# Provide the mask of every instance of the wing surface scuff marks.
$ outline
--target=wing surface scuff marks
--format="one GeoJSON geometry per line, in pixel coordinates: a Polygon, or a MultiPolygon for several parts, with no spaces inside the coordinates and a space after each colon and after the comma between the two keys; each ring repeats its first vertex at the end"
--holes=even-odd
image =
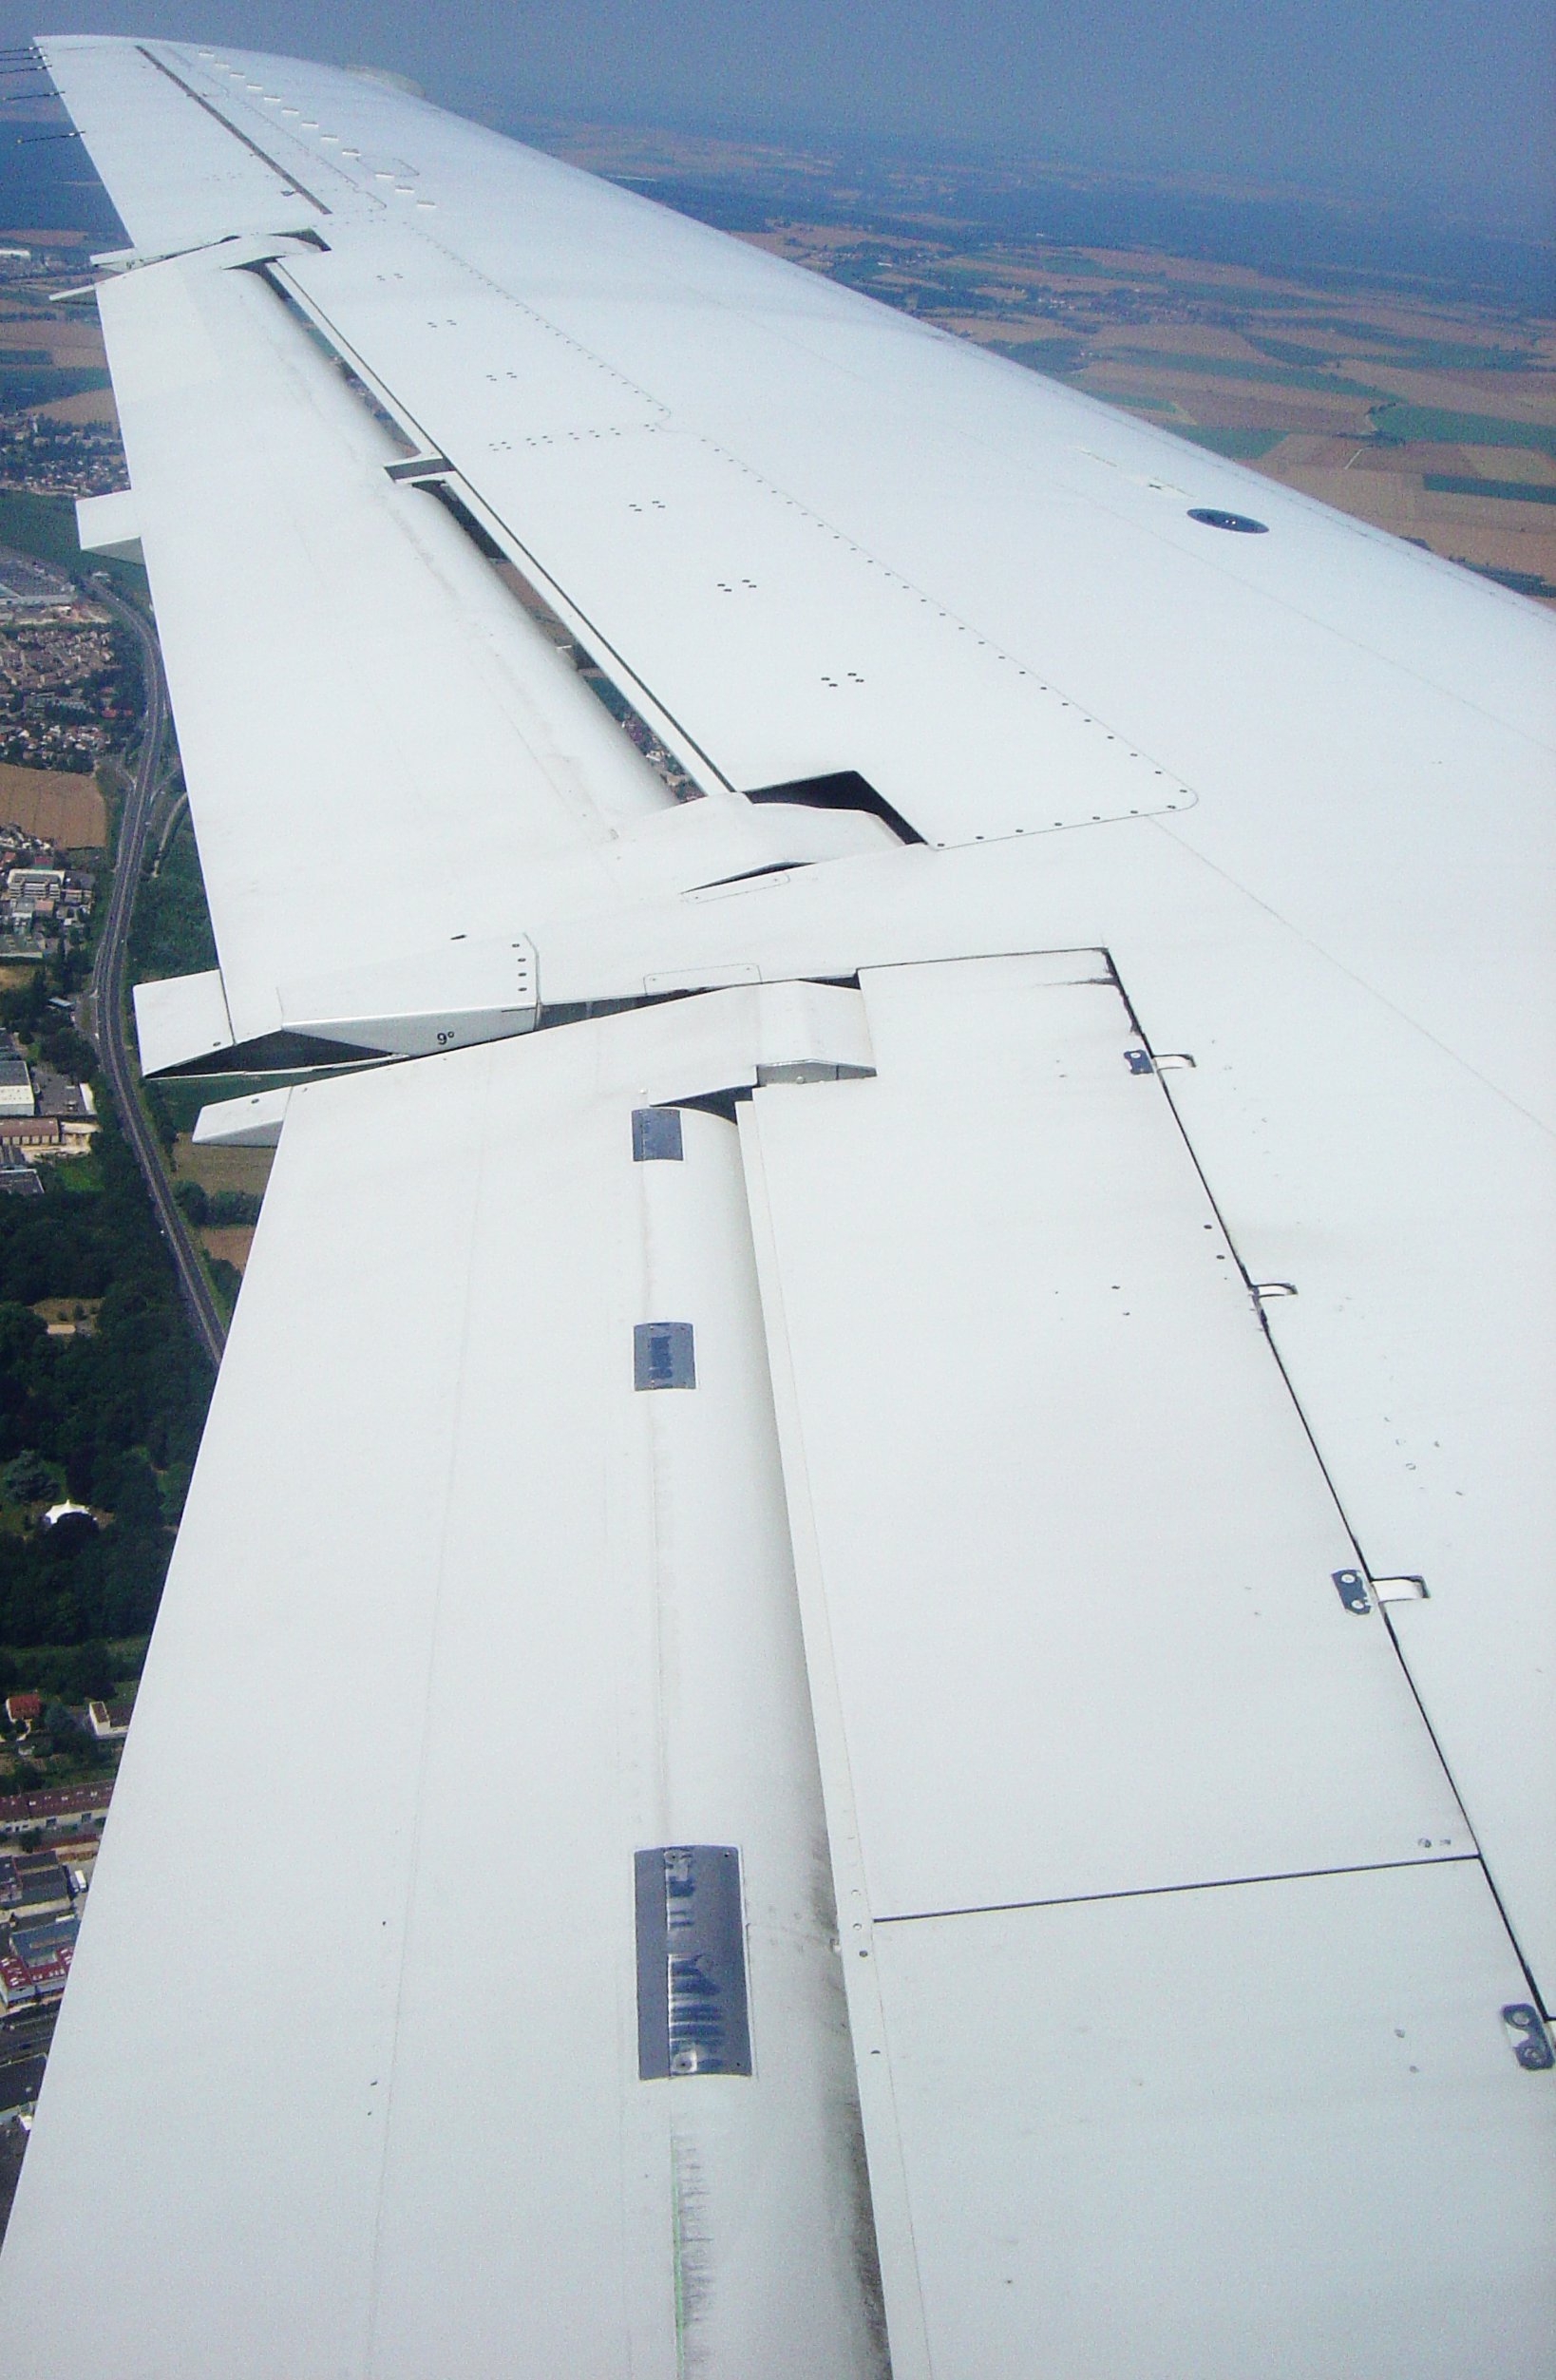
{"type": "Polygon", "coordinates": [[[840,1909],[872,2173],[900,2173],[899,2233],[881,2233],[892,2337],[926,2338],[908,2368],[1017,2375],[1240,2370],[1260,2340],[1296,2380],[1368,2368],[1454,2380],[1464,2334],[1442,2312],[1476,2303],[1489,2264],[1503,2273],[1509,2300],[1476,2344],[1478,2364],[1532,2380],[1551,2336],[1550,2289],[1509,2244],[1525,2194],[1551,2205],[1548,2121],[1490,2020],[1520,1962],[1379,1609],[1357,1621],[1333,1591],[1351,1536],[1156,1074],[1131,1071],[1132,1022],[1114,984],[1071,981],[1050,959],[869,969],[861,979],[877,1074],[804,1095],[759,1089],[742,1122],[840,1909]],[[1376,2202],[1409,2206],[1411,2287],[1373,2289],[1375,2243],[1357,2235],[1339,2176],[1357,2169],[1376,2202]],[[1468,2187],[1444,2190],[1442,2130],[1476,2132],[1468,2187]],[[1324,2315],[1338,2272],[1348,2275],[1346,2324],[1324,2315]],[[868,2070],[881,2039],[890,2091],[868,2070]]]}
{"type": "MultiPolygon", "coordinates": [[[[195,1484],[97,1884],[89,1943],[49,2073],[50,2104],[0,2276],[7,2323],[30,2299],[57,2221],[104,2210],[100,2256],[53,2333],[54,2370],[79,2370],[91,2338],[123,2373],[315,2380],[345,2368],[404,2380],[434,2370],[675,2374],[697,2367],[788,2380],[883,2380],[847,2025],[736,1129],[724,1117],[683,1108],[680,1164],[633,1163],[633,1107],[754,1082],[765,1047],[795,1047],[793,1003],[741,992],[633,1016],[464,1056],[292,1092],[256,1254],[195,1484]],[[699,1951],[745,1967],[750,2054],[639,2079],[635,1863],[647,1848],[703,1843],[738,1853],[738,1876],[699,1951]],[[635,1396],[630,1319],[647,1308],[695,1319],[697,1393],[635,1396]],[[124,2086],[105,2164],[78,2151],[100,2131],[105,2045],[124,2086]],[[224,1857],[188,1859],[187,1756],[224,1857]],[[264,1421],[277,1364],[295,1384],[277,1428],[264,1421]],[[275,1710],[286,1701],[298,1732],[275,1762],[275,1710]]],[[[835,990],[811,1006],[813,1027],[856,1048],[858,995],[835,990]]],[[[677,2039],[693,2047],[695,1971],[672,1974],[677,2039]]]]}

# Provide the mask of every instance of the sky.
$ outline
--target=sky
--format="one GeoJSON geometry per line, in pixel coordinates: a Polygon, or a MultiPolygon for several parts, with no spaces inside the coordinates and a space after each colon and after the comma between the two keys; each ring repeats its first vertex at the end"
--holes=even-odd
{"type": "Polygon", "coordinates": [[[44,12],[21,0],[0,0],[0,43],[16,44],[41,27],[203,39],[396,71],[418,80],[432,99],[508,126],[551,114],[827,141],[888,138],[1010,160],[1030,158],[1160,173],[1209,173],[1301,191],[1348,193],[1507,229],[1556,232],[1556,0],[495,0],[469,12],[401,0],[82,0],[44,12]]]}

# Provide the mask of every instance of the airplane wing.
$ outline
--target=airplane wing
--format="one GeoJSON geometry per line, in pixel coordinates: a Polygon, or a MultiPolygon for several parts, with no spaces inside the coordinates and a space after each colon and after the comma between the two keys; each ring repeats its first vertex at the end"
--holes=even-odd
{"type": "Polygon", "coordinates": [[[1083,398],[367,79],[221,48],[83,38],[42,48],[131,238],[99,293],[133,489],[83,531],[146,560],[220,963],[139,999],[147,1071],[359,1065],[205,1111],[202,1136],[279,1145],[179,1540],[0,2269],[0,2315],[45,2380],[714,2374],[955,2380],[1544,2380],[1556,2354],[1552,1602],[1553,635],[1535,606],[1083,398]]]}

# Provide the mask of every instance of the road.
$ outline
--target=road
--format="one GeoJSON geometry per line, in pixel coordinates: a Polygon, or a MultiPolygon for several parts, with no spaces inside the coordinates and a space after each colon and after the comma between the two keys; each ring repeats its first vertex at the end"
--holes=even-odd
{"type": "MultiPolygon", "coordinates": [[[[172,1194],[161,1147],[139,1102],[124,1026],[128,933],[143,858],[151,809],[158,787],[170,714],[157,640],[145,619],[101,580],[93,577],[92,595],[135,637],[142,650],[146,703],[142,739],[130,790],[124,800],[106,914],[81,1019],[98,1053],[120,1119],[140,1165],[199,1339],[216,1365],[219,1365],[226,1332],[185,1220],[172,1194]]],[[[26,2083],[33,2095],[52,2034],[54,2009],[14,2017],[0,2029],[0,2081],[18,2093],[26,2083]]],[[[0,2240],[4,2237],[28,2137],[21,2124],[0,2123],[0,2240]]]]}
{"type": "Polygon", "coordinates": [[[140,1103],[125,1031],[127,943],[134,899],[139,885],[151,808],[158,785],[169,718],[167,696],[157,639],[144,617],[94,574],[91,592],[138,640],[142,654],[146,704],[143,730],[132,784],[123,805],[108,906],[85,1006],[85,1026],[97,1051],[123,1129],[140,1164],[199,1337],[217,1366],[225,1342],[225,1326],[187,1224],[173,1195],[161,1146],[140,1103]]]}

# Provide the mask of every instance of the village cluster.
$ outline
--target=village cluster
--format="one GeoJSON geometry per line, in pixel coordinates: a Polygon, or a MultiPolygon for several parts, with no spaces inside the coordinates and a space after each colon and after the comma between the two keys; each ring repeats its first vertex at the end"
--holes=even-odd
{"type": "MultiPolygon", "coordinates": [[[[80,1910],[90,1883],[112,1784],[106,1779],[0,1798],[0,2015],[52,2006],[63,1993],[79,1926],[80,1910]]],[[[94,1702],[86,1706],[85,1722],[99,1740],[120,1742],[129,1720],[127,1706],[94,1702]]],[[[8,1724],[26,1732],[42,1717],[39,1696],[15,1693],[5,1704],[8,1724]]],[[[0,2104],[0,2122],[15,2111],[0,2104]]]]}
{"type": "Polygon", "coordinates": [[[23,767],[88,773],[117,740],[115,729],[134,716],[137,695],[106,610],[80,596],[69,581],[45,564],[0,551],[0,760],[23,767]]]}
{"type": "Polygon", "coordinates": [[[40,1059],[32,1060],[11,1034],[0,1032],[0,1192],[37,1197],[44,1188],[37,1168],[42,1163],[87,1153],[100,1122],[91,1087],[40,1059]]]}
{"type": "Polygon", "coordinates": [[[96,881],[90,872],[69,866],[52,845],[14,825],[0,825],[0,866],[5,872],[0,896],[0,960],[40,960],[60,956],[86,939],[92,908],[96,881]]]}
{"type": "Polygon", "coordinates": [[[125,485],[123,447],[115,422],[66,422],[40,412],[25,412],[0,425],[0,483],[29,494],[74,496],[113,492],[125,485]]]}

